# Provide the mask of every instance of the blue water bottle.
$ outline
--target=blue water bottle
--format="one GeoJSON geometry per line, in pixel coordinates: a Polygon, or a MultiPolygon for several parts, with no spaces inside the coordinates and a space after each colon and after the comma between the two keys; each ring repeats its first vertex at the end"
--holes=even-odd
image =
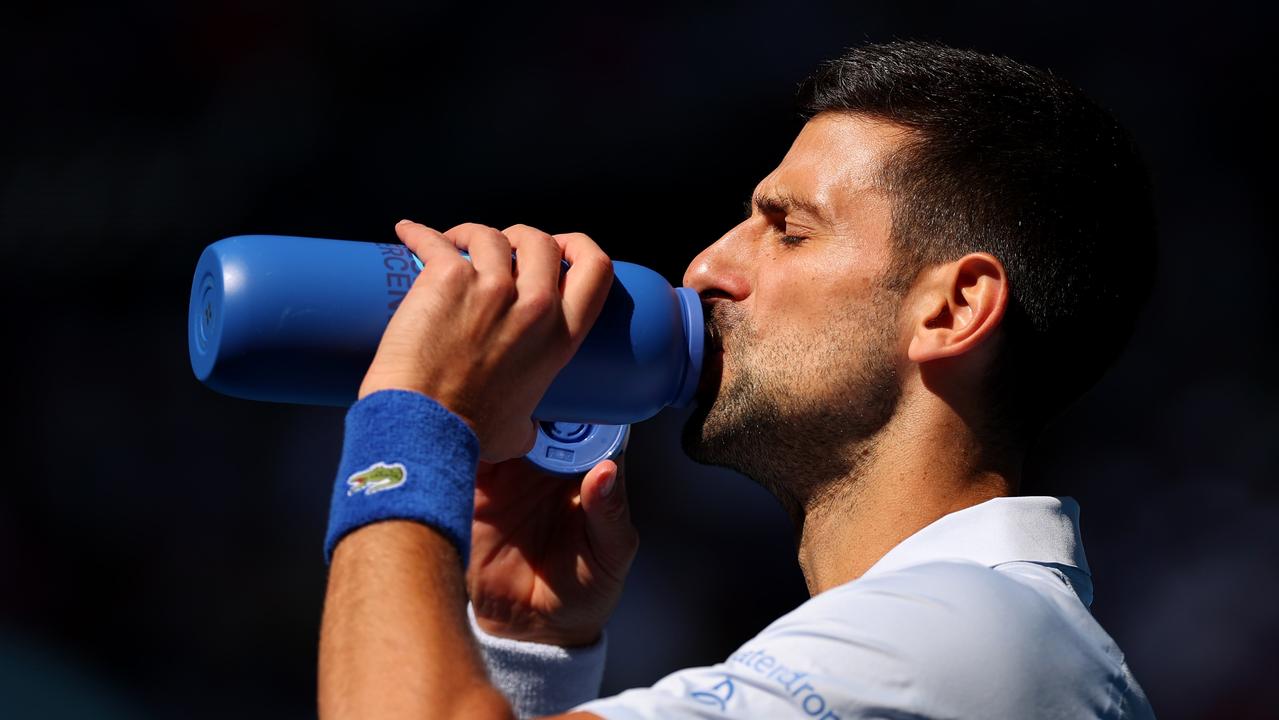
{"type": "MultiPolygon", "coordinates": [[[[418,274],[419,263],[403,245],[268,235],[227,237],[206,247],[197,264],[190,297],[188,335],[191,364],[197,378],[216,391],[241,398],[276,402],[344,406],[352,404],[387,323],[418,274]]],[[[614,260],[614,282],[597,321],[576,354],[554,380],[534,412],[540,435],[528,459],[557,475],[584,472],[601,459],[617,456],[624,449],[631,424],[651,417],[667,406],[684,407],[692,401],[701,371],[704,340],[702,308],[695,290],[671,287],[658,273],[638,265],[614,260]]]]}

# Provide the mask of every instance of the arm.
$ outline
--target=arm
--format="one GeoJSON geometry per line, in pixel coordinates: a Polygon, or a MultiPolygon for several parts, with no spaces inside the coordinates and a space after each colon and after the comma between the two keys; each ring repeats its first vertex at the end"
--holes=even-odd
{"type": "MultiPolygon", "coordinates": [[[[533,409],[555,375],[570,358],[598,314],[611,281],[608,259],[585,235],[552,237],[521,225],[502,233],[478,226],[462,226],[442,235],[414,223],[401,223],[396,233],[425,263],[424,270],[391,321],[359,394],[362,398],[384,389],[408,390],[428,396],[466,422],[478,438],[481,457],[498,465],[525,452],[534,438],[533,409]],[[560,257],[572,263],[560,290],[560,257]],[[517,249],[518,273],[511,274],[511,248],[517,249]],[[457,255],[458,248],[469,250],[472,264],[457,255]]],[[[410,522],[389,521],[366,525],[345,536],[334,550],[321,636],[319,706],[323,717],[510,717],[511,711],[487,677],[467,625],[465,579],[459,553],[467,551],[432,528],[410,522]]],[[[552,639],[556,629],[525,613],[505,616],[499,623],[517,632],[533,629],[538,637],[552,639]]]]}
{"type": "MultiPolygon", "coordinates": [[[[323,717],[425,718],[511,718],[515,717],[502,694],[490,684],[466,620],[466,599],[457,551],[441,534],[415,522],[388,521],[369,525],[346,536],[334,553],[321,635],[319,713],[323,717]]],[[[560,718],[594,718],[590,713],[573,713],[560,718]]]]}
{"type": "Polygon", "coordinates": [[[449,717],[512,718],[503,696],[490,685],[467,624],[465,589],[457,551],[441,534],[425,526],[404,520],[370,524],[346,536],[334,553],[325,605],[320,644],[319,709],[321,717],[449,717]]]}

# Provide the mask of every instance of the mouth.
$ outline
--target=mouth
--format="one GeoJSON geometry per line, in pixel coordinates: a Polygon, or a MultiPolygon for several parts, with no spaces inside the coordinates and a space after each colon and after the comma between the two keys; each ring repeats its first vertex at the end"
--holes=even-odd
{"type": "Polygon", "coordinates": [[[695,396],[699,404],[705,405],[714,400],[722,381],[724,352],[722,332],[713,319],[713,306],[704,308],[704,313],[707,320],[705,324],[704,351],[702,370],[695,396]]]}
{"type": "Polygon", "coordinates": [[[708,346],[703,358],[702,370],[695,396],[699,404],[705,404],[714,399],[721,384],[723,369],[723,351],[717,346],[708,346]]]}
{"type": "Polygon", "coordinates": [[[704,346],[707,352],[722,352],[723,348],[722,339],[722,333],[714,321],[713,322],[710,308],[707,308],[703,311],[707,321],[704,326],[704,346]]]}

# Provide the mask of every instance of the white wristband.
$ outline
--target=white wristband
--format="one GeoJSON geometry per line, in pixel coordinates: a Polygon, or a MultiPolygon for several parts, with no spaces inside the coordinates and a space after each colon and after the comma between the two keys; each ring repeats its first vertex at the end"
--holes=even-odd
{"type": "Polygon", "coordinates": [[[590,646],[575,648],[513,640],[490,635],[479,627],[472,606],[468,603],[468,616],[472,630],[480,646],[491,680],[507,699],[520,719],[561,713],[598,697],[604,669],[607,641],[603,632],[599,641],[590,646]]]}

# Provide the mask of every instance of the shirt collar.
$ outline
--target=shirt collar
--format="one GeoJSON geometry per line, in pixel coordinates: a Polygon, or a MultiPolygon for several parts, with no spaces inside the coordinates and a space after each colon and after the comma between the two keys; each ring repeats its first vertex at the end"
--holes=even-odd
{"type": "Polygon", "coordinates": [[[1082,601],[1089,606],[1092,598],[1091,576],[1079,532],[1079,504],[1071,497],[1025,496],[997,498],[948,514],[919,530],[888,552],[865,573],[863,577],[937,560],[962,559],[993,567],[1007,562],[1024,561],[1052,566],[1065,573],[1082,601]]]}

